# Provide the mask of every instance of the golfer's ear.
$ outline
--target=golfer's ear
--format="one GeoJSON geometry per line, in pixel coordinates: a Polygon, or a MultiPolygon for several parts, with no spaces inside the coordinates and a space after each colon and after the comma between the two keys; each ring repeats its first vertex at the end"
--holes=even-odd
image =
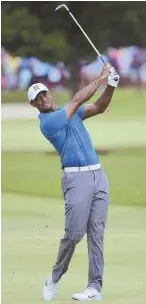
{"type": "Polygon", "coordinates": [[[35,105],[34,101],[30,101],[30,103],[34,108],[35,106],[35,105]]]}

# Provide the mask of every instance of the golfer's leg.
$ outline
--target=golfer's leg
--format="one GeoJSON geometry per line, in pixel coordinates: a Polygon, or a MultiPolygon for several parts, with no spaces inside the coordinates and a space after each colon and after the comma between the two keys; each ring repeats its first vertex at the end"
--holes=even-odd
{"type": "Polygon", "coordinates": [[[56,263],[53,268],[52,276],[54,282],[57,282],[61,277],[67,270],[71,259],[75,249],[76,244],[82,239],[84,235],[87,230],[87,224],[89,216],[91,204],[93,198],[94,186],[94,177],[93,172],[80,172],[76,173],[65,173],[62,186],[65,200],[65,236],[61,239],[60,244],[58,255],[56,263]]]}
{"type": "Polygon", "coordinates": [[[108,205],[109,201],[108,186],[107,180],[102,170],[98,170],[95,174],[96,189],[92,203],[87,228],[88,251],[89,257],[89,268],[88,283],[88,287],[91,286],[95,288],[100,292],[102,287],[103,276],[104,262],[103,250],[104,232],[107,217],[108,205]]]}

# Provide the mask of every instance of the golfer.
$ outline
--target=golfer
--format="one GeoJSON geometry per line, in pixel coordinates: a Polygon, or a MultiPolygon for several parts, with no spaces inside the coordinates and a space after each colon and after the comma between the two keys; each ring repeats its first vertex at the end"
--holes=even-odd
{"type": "Polygon", "coordinates": [[[43,296],[45,300],[51,300],[55,297],[57,284],[63,275],[67,270],[70,262],[75,250],[76,246],[87,232],[89,263],[88,285],[86,289],[79,293],[73,294],[72,298],[76,300],[102,300],[101,289],[102,289],[104,260],[103,255],[103,247],[104,231],[106,223],[109,198],[108,182],[99,162],[99,158],[94,149],[89,135],[83,123],[83,120],[104,112],[107,108],[112,98],[114,90],[117,86],[119,81],[119,76],[114,69],[107,63],[105,63],[102,70],[100,77],[78,92],[65,106],[58,108],[55,104],[47,87],[40,83],[33,84],[28,90],[28,97],[30,104],[39,110],[40,130],[47,140],[50,141],[60,156],[62,167],[62,190],[65,202],[65,232],[64,236],[61,240],[57,260],[51,271],[50,275],[45,283],[43,287],[43,296]],[[107,87],[100,97],[93,104],[85,104],[95,93],[105,80],[107,80],[107,87]]]}

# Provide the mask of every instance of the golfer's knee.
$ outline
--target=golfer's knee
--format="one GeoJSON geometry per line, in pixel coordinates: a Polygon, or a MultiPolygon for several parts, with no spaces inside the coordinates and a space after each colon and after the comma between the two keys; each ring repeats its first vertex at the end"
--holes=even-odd
{"type": "Polygon", "coordinates": [[[84,237],[85,231],[66,231],[65,236],[66,234],[66,236],[70,241],[71,242],[75,243],[76,244],[81,241],[82,238],[84,237]]]}

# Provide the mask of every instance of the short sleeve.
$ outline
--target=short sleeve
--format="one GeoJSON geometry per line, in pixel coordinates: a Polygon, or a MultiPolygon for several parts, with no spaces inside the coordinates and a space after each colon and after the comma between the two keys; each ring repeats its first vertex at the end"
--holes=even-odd
{"type": "Polygon", "coordinates": [[[46,116],[44,121],[43,123],[43,127],[46,132],[50,135],[53,135],[62,129],[66,126],[68,125],[68,120],[64,107],[63,107],[58,110],[54,112],[48,113],[50,114],[46,116]]]}
{"type": "Polygon", "coordinates": [[[83,105],[79,107],[77,113],[81,119],[83,118],[84,106],[83,105]]]}

